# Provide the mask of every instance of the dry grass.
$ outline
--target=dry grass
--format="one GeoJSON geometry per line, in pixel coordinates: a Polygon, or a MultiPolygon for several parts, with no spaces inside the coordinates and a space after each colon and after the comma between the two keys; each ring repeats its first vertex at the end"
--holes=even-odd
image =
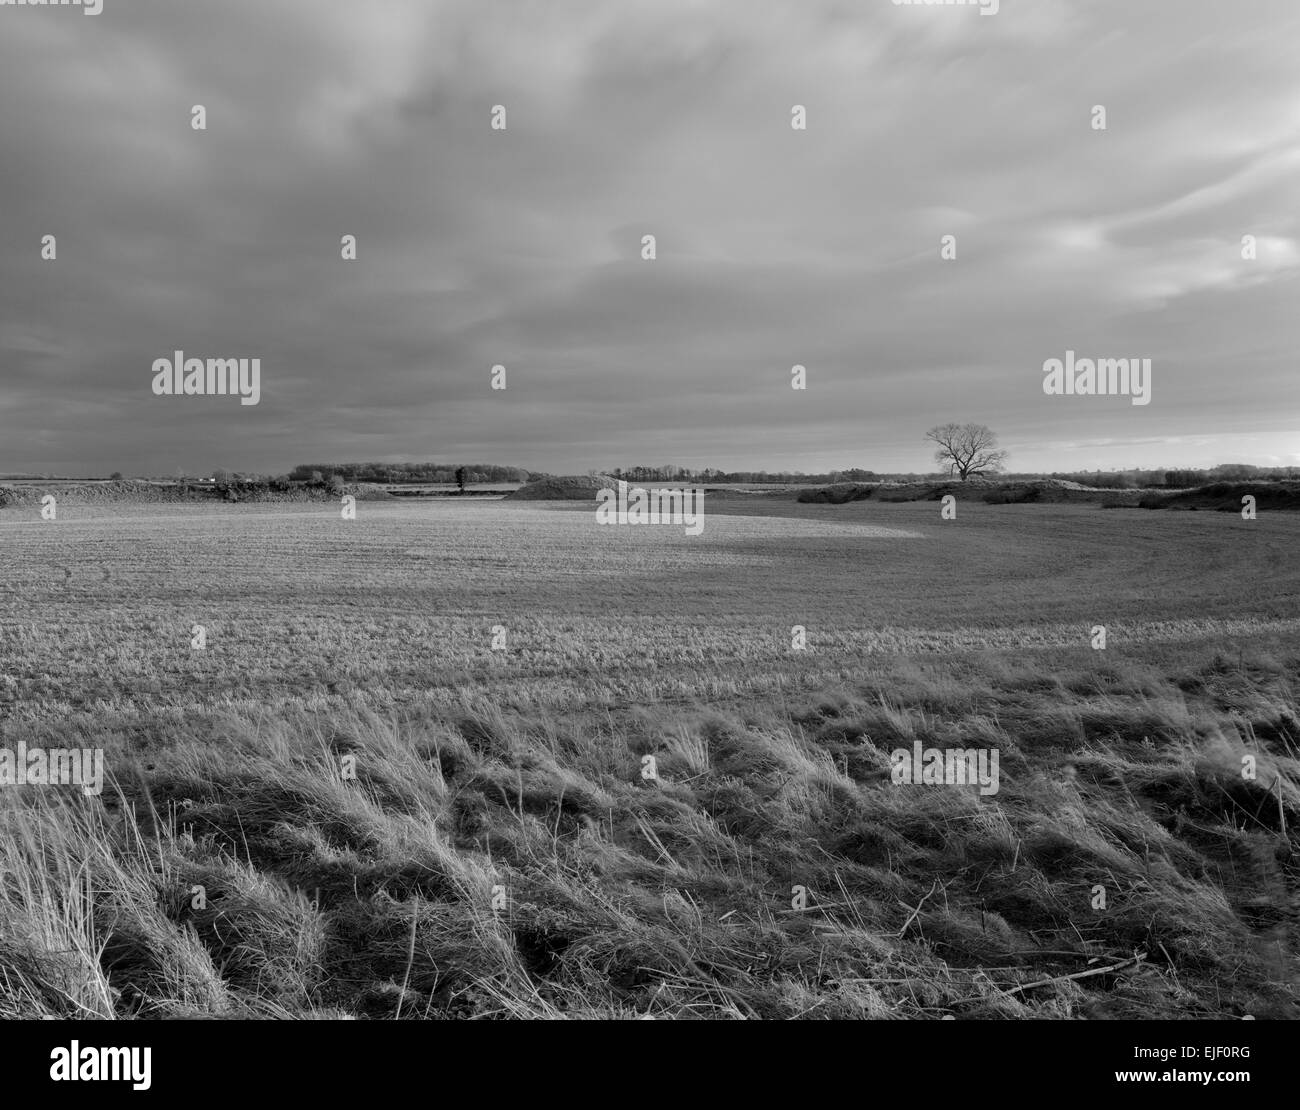
{"type": "Polygon", "coordinates": [[[22,557],[0,604],[0,745],[103,746],[113,782],[98,799],[69,788],[0,788],[0,1017],[79,1016],[635,1017],[1294,1016],[1300,784],[1297,651],[1285,637],[1296,570],[1275,560],[1297,526],[1269,520],[1246,540],[1227,517],[979,507],[961,532],[945,532],[914,506],[794,509],[794,519],[714,511],[700,547],[669,530],[595,538],[584,513],[495,505],[378,508],[351,526],[301,510],[72,518],[51,527],[3,516],[4,542],[22,557]],[[893,785],[888,752],[911,743],[998,749],[1001,791],[893,785]],[[1086,628],[1110,624],[1113,648],[1090,651],[1086,628]],[[788,627],[809,625],[810,651],[789,651],[788,627]],[[190,651],[190,624],[208,624],[209,649],[190,651]],[[508,651],[490,649],[494,623],[509,629],[508,651]],[[641,777],[644,755],[655,755],[659,781],[641,777]],[[1256,757],[1257,779],[1242,779],[1241,756],[1256,757]]]}
{"type": "Polygon", "coordinates": [[[901,1016],[1261,1016],[1290,1014],[1296,871],[1291,852],[1300,817],[1294,685],[1298,661],[1257,658],[1242,670],[1220,667],[1176,682],[1084,671],[1059,677],[1049,699],[1037,673],[1003,663],[995,692],[915,665],[869,685],[799,706],[607,715],[581,722],[514,716],[470,699],[456,713],[382,717],[357,702],[347,713],[191,718],[184,737],[109,752],[116,782],[99,800],[63,788],[1,793],[0,1017],[171,1015],[874,1017],[901,1016]],[[972,788],[895,786],[888,776],[888,751],[911,742],[997,746],[1002,756],[1001,791],[983,799],[972,788]],[[1258,780],[1241,780],[1242,753],[1258,755],[1258,780]],[[660,781],[640,777],[642,755],[656,755],[660,781]],[[356,781],[339,777],[344,755],[355,758],[356,781]],[[790,906],[795,885],[809,892],[805,910],[790,906]],[[1117,972],[1070,979],[1141,957],[1117,972]],[[1092,908],[1096,886],[1106,888],[1106,909],[1092,908]]]}

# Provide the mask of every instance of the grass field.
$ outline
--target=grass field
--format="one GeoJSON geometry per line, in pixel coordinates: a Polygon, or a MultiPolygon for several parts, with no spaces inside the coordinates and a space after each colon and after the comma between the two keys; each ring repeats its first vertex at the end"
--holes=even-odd
{"type": "Polygon", "coordinates": [[[0,509],[0,744],[103,747],[112,784],[96,799],[71,788],[0,788],[0,1015],[324,1014],[371,1016],[1295,1016],[1300,740],[1299,514],[1155,513],[1084,505],[963,505],[945,522],[936,503],[805,505],[774,497],[710,497],[702,536],[672,526],[598,528],[591,504],[459,500],[358,504],[354,522],[329,505],[61,505],[54,523],[30,509],[0,509]],[[916,742],[1000,751],[1001,790],[894,784],[888,753],[916,742]],[[658,780],[642,777],[644,756],[656,757],[658,780]]]}

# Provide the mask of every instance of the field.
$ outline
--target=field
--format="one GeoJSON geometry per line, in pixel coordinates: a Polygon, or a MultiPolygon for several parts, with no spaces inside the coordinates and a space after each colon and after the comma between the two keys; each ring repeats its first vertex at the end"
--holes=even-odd
{"type": "Polygon", "coordinates": [[[359,503],[352,522],[330,504],[61,505],[53,523],[31,508],[0,510],[0,746],[103,747],[111,783],[98,798],[72,787],[0,789],[0,1015],[180,1015],[875,1017],[1295,1016],[1300,642],[1300,514],[1158,513],[1083,505],[962,505],[948,522],[934,502],[804,505],[782,497],[710,496],[702,536],[675,526],[598,528],[590,504],[465,500],[359,503]],[[894,784],[889,752],[915,743],[999,751],[1001,790],[894,784]]]}

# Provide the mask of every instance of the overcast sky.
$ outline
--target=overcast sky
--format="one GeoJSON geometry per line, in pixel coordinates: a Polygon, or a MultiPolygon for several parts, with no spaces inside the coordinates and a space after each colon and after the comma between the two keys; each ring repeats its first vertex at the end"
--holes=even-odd
{"type": "Polygon", "coordinates": [[[965,7],[899,7],[886,0],[220,0],[104,0],[104,9],[0,7],[0,471],[206,473],[216,467],[281,473],[299,462],[377,460],[491,461],[565,473],[624,463],[781,469],[929,470],[926,428],[950,420],[989,423],[1019,470],[1243,462],[1300,464],[1300,4],[1293,0],[1003,0],[996,16],[965,7]],[[1080,356],[1151,358],[1152,399],[1045,396],[1042,363],[1070,349],[1080,356]],[[261,358],[261,399],[154,396],[152,363],[180,348],[187,357],[261,358]],[[340,259],[345,234],[358,237],[358,262],[340,259]],[[807,366],[807,390],[790,389],[792,365],[807,366]],[[41,236],[57,236],[57,260],[41,260],[41,236]],[[807,107],[807,131],[790,128],[795,104],[807,107]],[[939,258],[946,234],[957,236],[957,260],[939,258]],[[191,129],[194,104],[207,108],[207,131],[191,129]],[[657,236],[657,259],[641,259],[644,234],[657,236]],[[492,365],[506,366],[506,390],[491,389],[492,365]],[[507,130],[489,127],[495,104],[506,106],[507,130]],[[1257,259],[1241,258],[1245,234],[1258,237],[1257,259]],[[1096,104],[1106,106],[1107,131],[1091,126],[1096,104]]]}

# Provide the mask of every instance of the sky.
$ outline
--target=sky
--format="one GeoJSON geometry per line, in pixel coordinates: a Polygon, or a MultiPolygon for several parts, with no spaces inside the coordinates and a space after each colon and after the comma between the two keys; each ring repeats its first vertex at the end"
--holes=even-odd
{"type": "Polygon", "coordinates": [[[925,471],[933,467],[926,429],[952,420],[990,425],[1016,471],[1300,462],[1300,5],[1293,0],[1001,0],[998,11],[865,0],[232,0],[103,0],[103,9],[0,6],[0,473],[203,475],[216,468],[281,474],[300,462],[476,460],[560,473],[664,463],[725,469],[925,471]],[[260,359],[260,398],[155,395],[154,361],[183,357],[260,359]],[[1151,359],[1151,398],[1045,394],[1044,361],[1076,357],[1151,359]],[[345,235],[356,236],[356,261],[342,258],[345,235]],[[806,367],[805,389],[791,388],[794,365],[806,367]]]}

